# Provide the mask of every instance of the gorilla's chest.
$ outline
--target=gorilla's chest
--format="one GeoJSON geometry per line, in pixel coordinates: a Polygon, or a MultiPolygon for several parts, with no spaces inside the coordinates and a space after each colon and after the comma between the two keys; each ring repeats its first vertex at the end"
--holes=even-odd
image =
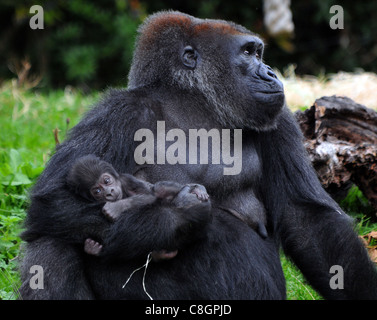
{"type": "Polygon", "coordinates": [[[195,139],[189,135],[184,139],[173,139],[173,141],[155,141],[153,151],[149,155],[149,163],[139,164],[136,163],[136,176],[152,183],[163,180],[171,180],[183,183],[199,183],[204,185],[212,194],[223,197],[238,190],[254,189],[261,177],[261,161],[254,143],[249,139],[248,135],[244,134],[240,130],[238,133],[233,132],[210,136],[208,139],[208,135],[201,139],[195,139]],[[198,144],[190,144],[190,139],[198,142],[198,144]]]}

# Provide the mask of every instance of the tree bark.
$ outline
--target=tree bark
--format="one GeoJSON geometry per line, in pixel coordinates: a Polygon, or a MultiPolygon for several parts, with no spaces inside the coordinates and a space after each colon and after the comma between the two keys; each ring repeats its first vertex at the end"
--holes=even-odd
{"type": "Polygon", "coordinates": [[[331,195],[338,196],[347,192],[351,184],[356,184],[377,212],[377,112],[357,103],[346,97],[331,96],[317,99],[312,107],[303,112],[299,111],[295,114],[305,138],[304,144],[309,153],[313,165],[323,185],[331,195]]]}

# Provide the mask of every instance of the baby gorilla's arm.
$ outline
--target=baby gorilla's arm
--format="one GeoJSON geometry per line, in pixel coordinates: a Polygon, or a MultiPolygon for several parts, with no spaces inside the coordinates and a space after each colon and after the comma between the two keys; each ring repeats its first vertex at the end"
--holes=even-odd
{"type": "MultiPolygon", "coordinates": [[[[120,215],[122,213],[127,210],[132,208],[139,207],[153,203],[156,199],[155,195],[147,194],[140,194],[123,199],[113,202],[107,202],[101,211],[111,220],[116,220],[120,215]]],[[[90,238],[86,238],[84,246],[84,250],[87,254],[98,256],[101,252],[103,246],[98,242],[90,238]]],[[[165,258],[165,254],[161,254],[161,259],[169,259],[169,255],[165,258]]]]}
{"type": "Polygon", "coordinates": [[[113,202],[107,202],[101,211],[114,222],[114,229],[123,228],[122,232],[110,230],[110,237],[104,240],[104,252],[102,253],[102,245],[88,238],[85,243],[85,251],[89,254],[107,257],[117,257],[121,255],[128,258],[131,253],[136,256],[142,254],[143,250],[152,252],[152,260],[161,261],[173,259],[178,253],[178,248],[184,246],[194,238],[198,238],[204,233],[205,226],[210,218],[210,203],[208,194],[204,186],[196,184],[183,185],[175,182],[167,181],[156,182],[152,190],[153,194],[138,194],[113,202]],[[137,233],[144,232],[149,236],[143,238],[147,242],[134,241],[135,232],[131,230],[137,228],[137,233]],[[112,239],[111,233],[121,234],[124,239],[112,239]],[[125,244],[128,248],[135,246],[134,250],[123,250],[125,244]],[[129,210],[129,214],[122,214],[129,210]]]}
{"type": "Polygon", "coordinates": [[[181,208],[188,209],[194,206],[196,206],[202,203],[208,202],[209,198],[209,196],[204,186],[197,184],[188,184],[184,186],[173,200],[173,204],[177,206],[177,208],[181,208]]]}
{"type": "MultiPolygon", "coordinates": [[[[190,193],[195,194],[200,201],[208,201],[209,197],[206,188],[202,185],[196,184],[192,184],[182,185],[178,183],[170,181],[161,181],[156,183],[153,187],[153,191],[157,198],[165,200],[165,202],[174,201],[178,207],[181,207],[181,201],[177,200],[177,196],[180,200],[185,197],[190,193]]],[[[197,202],[194,200],[190,200],[188,201],[184,201],[185,203],[189,203],[189,206],[197,202]]],[[[188,198],[190,199],[190,195],[188,198]]]]}
{"type": "Polygon", "coordinates": [[[120,214],[129,209],[144,206],[152,203],[156,200],[156,196],[149,194],[139,194],[130,197],[113,202],[106,202],[102,210],[103,213],[111,220],[116,220],[120,215],[120,214]]]}

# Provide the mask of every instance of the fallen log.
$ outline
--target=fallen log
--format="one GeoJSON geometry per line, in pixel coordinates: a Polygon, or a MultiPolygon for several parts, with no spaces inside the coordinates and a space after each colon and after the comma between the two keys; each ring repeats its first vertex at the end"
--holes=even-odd
{"type": "Polygon", "coordinates": [[[356,184],[377,212],[377,112],[357,103],[346,97],[331,96],[317,99],[312,107],[304,111],[299,111],[295,114],[305,138],[304,143],[321,182],[327,191],[334,196],[344,195],[352,184],[356,184]]]}

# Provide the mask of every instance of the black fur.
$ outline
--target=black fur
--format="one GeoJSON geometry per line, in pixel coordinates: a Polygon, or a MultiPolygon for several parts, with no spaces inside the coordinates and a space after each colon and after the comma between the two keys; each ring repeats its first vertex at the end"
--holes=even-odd
{"type": "MultiPolygon", "coordinates": [[[[165,233],[169,234],[169,208],[162,206],[122,215],[118,222],[109,226],[110,232],[100,235],[111,250],[108,259],[89,256],[78,249],[99,223],[105,223],[99,208],[71,196],[65,185],[66,173],[77,158],[87,154],[94,154],[112,164],[118,172],[136,173],[152,183],[162,180],[172,180],[184,184],[196,181],[206,186],[213,205],[212,220],[203,222],[207,227],[196,235],[198,241],[189,242],[189,230],[182,230],[181,250],[175,258],[161,263],[151,263],[147,270],[145,282],[147,291],[154,299],[284,299],[286,295],[284,278],[279,259],[280,245],[299,267],[310,282],[326,299],[377,299],[377,280],[376,269],[353,230],[350,220],[322,188],[307,158],[299,129],[284,103],[281,86],[272,71],[257,58],[262,55],[261,41],[243,27],[221,21],[202,20],[174,12],[164,12],[151,16],[141,28],[130,76],[129,90],[110,90],[97,107],[90,111],[71,132],[70,136],[57,150],[34,188],[23,238],[28,241],[22,271],[23,284],[20,291],[24,299],[42,298],[115,299],[147,299],[142,287],[142,272],[136,273],[127,286],[122,288],[130,273],[145,262],[148,253],[156,243],[168,250],[170,244],[165,233]],[[135,130],[148,127],[155,133],[157,120],[166,121],[166,129],[181,128],[187,134],[191,128],[213,129],[243,128],[242,174],[233,176],[223,176],[224,165],[136,165],[133,156],[136,144],[133,140],[135,130]],[[254,210],[262,210],[266,216],[268,237],[263,239],[242,221],[216,207],[232,197],[238,200],[232,202],[238,212],[253,215],[254,210]],[[44,266],[46,283],[44,291],[34,291],[27,285],[31,275],[27,272],[34,263],[44,266]],[[344,269],[344,289],[333,290],[329,286],[331,265],[341,265],[344,269]],[[187,46],[194,49],[193,54],[187,55],[187,46]]],[[[196,219],[191,210],[184,213],[196,219]]]]}

